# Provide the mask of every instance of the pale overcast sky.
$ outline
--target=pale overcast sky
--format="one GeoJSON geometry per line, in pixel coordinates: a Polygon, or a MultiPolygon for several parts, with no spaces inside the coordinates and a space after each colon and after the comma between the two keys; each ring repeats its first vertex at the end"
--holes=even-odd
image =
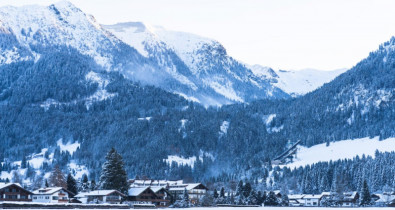
{"type": "MultiPolygon", "coordinates": [[[[324,70],[328,70],[351,67],[367,56],[369,52],[377,49],[380,44],[390,39],[395,33],[395,1],[390,0],[232,0],[80,0],[71,0],[71,2],[87,13],[94,15],[100,23],[107,24],[129,21],[140,21],[155,25],[160,25],[168,29],[189,32],[216,39],[224,45],[230,55],[237,59],[250,64],[259,64],[272,67],[276,69],[293,69],[314,68],[324,70]]],[[[0,5],[49,4],[57,1],[43,0],[0,0],[0,5]]]]}

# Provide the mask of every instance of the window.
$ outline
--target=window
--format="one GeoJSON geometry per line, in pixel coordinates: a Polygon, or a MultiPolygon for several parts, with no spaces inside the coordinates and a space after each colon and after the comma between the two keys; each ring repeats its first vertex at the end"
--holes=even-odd
{"type": "Polygon", "coordinates": [[[6,195],[6,199],[17,199],[17,195],[6,195]]]}
{"type": "Polygon", "coordinates": [[[58,196],[54,196],[53,195],[52,200],[58,200],[59,199],[58,196]]]}
{"type": "Polygon", "coordinates": [[[20,199],[27,199],[27,196],[26,195],[22,195],[21,194],[20,199]]]}
{"type": "Polygon", "coordinates": [[[45,199],[49,199],[49,196],[45,196],[45,199]]]}
{"type": "Polygon", "coordinates": [[[33,196],[33,199],[37,199],[37,197],[35,196],[33,196]]]}

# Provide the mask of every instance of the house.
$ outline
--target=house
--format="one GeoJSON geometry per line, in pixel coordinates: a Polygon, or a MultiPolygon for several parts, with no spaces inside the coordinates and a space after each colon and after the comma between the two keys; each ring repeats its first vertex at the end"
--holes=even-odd
{"type": "Polygon", "coordinates": [[[346,207],[351,207],[358,206],[359,193],[356,191],[352,191],[354,192],[347,192],[343,193],[343,198],[340,202],[341,206],[346,207]]]}
{"type": "Polygon", "coordinates": [[[395,195],[393,195],[390,193],[385,193],[381,194],[373,194],[372,197],[378,196],[376,197],[378,198],[373,200],[375,200],[375,205],[378,206],[382,207],[389,206],[392,204],[390,203],[395,203],[395,195]]]}
{"type": "Polygon", "coordinates": [[[316,194],[307,194],[303,197],[304,203],[303,207],[304,206],[319,206],[320,204],[320,202],[323,196],[322,194],[314,195],[316,194]]]}
{"type": "Polygon", "coordinates": [[[194,204],[207,193],[208,188],[202,184],[200,183],[192,183],[188,184],[184,184],[180,185],[172,186],[169,188],[169,192],[174,196],[176,200],[182,199],[183,197],[184,191],[187,190],[189,197],[190,202],[193,204],[194,204]]]}
{"type": "Polygon", "coordinates": [[[0,201],[14,201],[31,202],[32,200],[32,195],[33,193],[25,189],[18,183],[0,183],[0,201]]]}
{"type": "Polygon", "coordinates": [[[131,205],[138,204],[154,204],[159,203],[161,202],[161,198],[157,196],[153,190],[149,187],[147,186],[143,186],[145,187],[133,187],[129,188],[128,193],[127,199],[126,199],[131,205]]]}
{"type": "Polygon", "coordinates": [[[47,188],[41,188],[33,192],[32,200],[33,202],[46,203],[68,203],[70,198],[74,196],[74,193],[71,192],[64,188],[60,187],[49,187],[47,188]]]}
{"type": "Polygon", "coordinates": [[[158,186],[160,187],[150,187],[154,192],[157,196],[159,200],[156,200],[158,201],[154,204],[158,207],[167,207],[169,206],[172,199],[172,196],[170,192],[164,187],[158,186]]]}
{"type": "Polygon", "coordinates": [[[120,204],[126,196],[122,193],[116,190],[97,190],[93,191],[79,193],[74,197],[83,203],[87,204],[91,203],[98,204],[106,203],[111,204],[120,204]]]}
{"type": "Polygon", "coordinates": [[[305,195],[303,194],[295,194],[291,195],[288,195],[289,201],[289,205],[292,206],[304,206],[305,201],[303,200],[305,199],[303,199],[305,195]]]}

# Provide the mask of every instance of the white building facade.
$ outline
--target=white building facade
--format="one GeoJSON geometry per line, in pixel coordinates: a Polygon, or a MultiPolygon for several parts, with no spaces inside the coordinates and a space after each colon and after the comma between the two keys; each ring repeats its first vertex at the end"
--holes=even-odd
{"type": "Polygon", "coordinates": [[[48,188],[41,188],[33,192],[32,201],[32,202],[45,203],[67,203],[69,202],[70,196],[72,196],[71,192],[61,187],[52,187],[48,188]]]}

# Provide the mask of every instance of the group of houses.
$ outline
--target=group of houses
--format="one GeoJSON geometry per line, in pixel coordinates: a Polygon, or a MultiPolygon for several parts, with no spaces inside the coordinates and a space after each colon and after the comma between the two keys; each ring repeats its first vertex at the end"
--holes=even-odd
{"type": "MultiPolygon", "coordinates": [[[[62,187],[53,187],[41,188],[32,192],[23,188],[19,183],[0,183],[0,202],[8,201],[13,202],[17,201],[22,202],[51,203],[72,203],[95,204],[115,204],[126,203],[132,205],[153,205],[156,207],[168,207],[173,201],[185,199],[183,194],[187,193],[190,204],[196,204],[208,191],[207,187],[200,183],[185,183],[181,180],[176,181],[158,180],[129,180],[129,186],[128,194],[124,194],[116,190],[97,190],[77,193],[77,195],[62,187]]],[[[289,203],[290,206],[300,206],[307,207],[322,206],[324,201],[331,197],[331,192],[324,192],[320,194],[292,194],[288,195],[289,203]]],[[[344,192],[338,201],[339,205],[343,207],[349,207],[358,206],[360,196],[358,192],[344,192]]],[[[372,194],[371,196],[377,206],[395,206],[395,192],[390,193],[372,194]]],[[[281,195],[280,191],[275,191],[275,195],[281,199],[281,195]]]]}
{"type": "Polygon", "coordinates": [[[207,187],[200,183],[184,183],[183,180],[174,181],[162,180],[141,180],[136,179],[132,180],[129,180],[130,185],[129,192],[130,199],[127,199],[134,204],[154,204],[161,207],[169,205],[171,201],[179,200],[183,199],[184,192],[187,192],[189,201],[191,204],[195,204],[200,199],[207,193],[208,189],[207,187]],[[147,196],[151,198],[147,200],[147,196]]]}
{"type": "Polygon", "coordinates": [[[0,202],[5,201],[16,202],[14,201],[26,202],[49,203],[72,203],[95,204],[103,204],[101,203],[115,204],[126,203],[132,205],[139,205],[144,204],[154,205],[157,207],[167,207],[173,202],[180,199],[184,199],[183,194],[187,191],[189,201],[192,205],[205,195],[208,189],[202,183],[185,183],[181,180],[177,181],[157,180],[129,180],[130,187],[127,194],[124,194],[116,190],[97,190],[77,193],[76,195],[63,187],[53,187],[41,188],[32,192],[23,188],[19,183],[0,183],[0,202]]]}
{"type": "MultiPolygon", "coordinates": [[[[315,207],[324,205],[324,200],[330,200],[331,196],[331,192],[323,192],[320,194],[294,194],[288,195],[289,203],[290,206],[296,206],[300,207],[302,206],[311,207],[315,207]]],[[[338,205],[342,207],[354,207],[359,206],[359,201],[360,195],[356,190],[351,192],[345,192],[340,196],[338,196],[338,205]]],[[[395,192],[391,193],[372,194],[372,198],[375,203],[375,206],[395,206],[395,192]]]]}

